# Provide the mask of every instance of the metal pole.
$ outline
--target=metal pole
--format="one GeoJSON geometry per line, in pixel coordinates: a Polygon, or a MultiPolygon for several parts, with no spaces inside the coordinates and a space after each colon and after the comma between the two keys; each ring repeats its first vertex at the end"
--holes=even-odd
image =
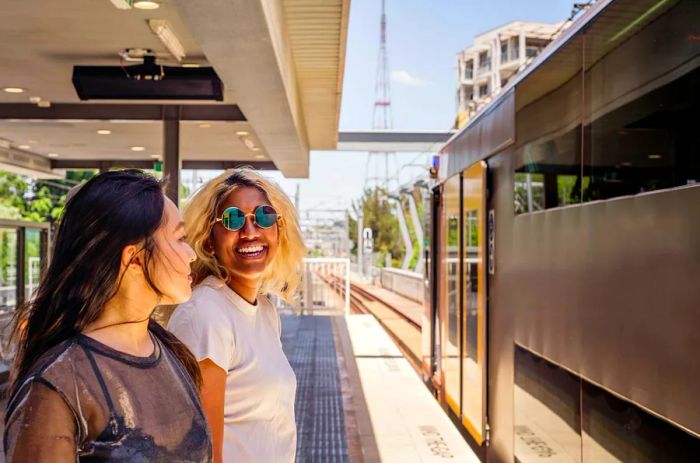
{"type": "Polygon", "coordinates": [[[345,314],[349,316],[350,310],[350,261],[348,258],[346,261],[345,284],[345,314]]]}
{"type": "Polygon", "coordinates": [[[358,227],[357,232],[357,258],[358,270],[361,275],[365,274],[364,273],[364,258],[363,254],[364,242],[364,238],[363,233],[364,229],[363,222],[363,215],[359,213],[357,223],[358,227]]]}
{"type": "Polygon", "coordinates": [[[24,227],[19,227],[15,230],[17,234],[16,243],[16,307],[18,307],[24,303],[26,296],[25,292],[26,270],[25,260],[26,248],[25,244],[26,232],[24,227]]]}
{"type": "Polygon", "coordinates": [[[180,106],[163,106],[163,176],[169,180],[166,189],[166,196],[172,200],[179,207],[179,190],[180,182],[181,162],[179,150],[179,132],[180,106]]]}

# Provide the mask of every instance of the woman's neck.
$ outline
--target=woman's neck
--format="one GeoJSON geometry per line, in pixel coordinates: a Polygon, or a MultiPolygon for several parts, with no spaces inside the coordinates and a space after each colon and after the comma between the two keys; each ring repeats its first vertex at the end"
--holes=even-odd
{"type": "Polygon", "coordinates": [[[259,291],[260,285],[259,281],[251,281],[234,278],[230,278],[228,284],[229,288],[231,289],[250,304],[255,305],[257,301],[257,296],[259,291]]]}
{"type": "Polygon", "coordinates": [[[148,333],[148,326],[151,314],[155,308],[155,304],[141,303],[136,303],[134,299],[128,299],[118,294],[106,303],[103,311],[99,318],[90,324],[83,330],[83,334],[111,347],[121,352],[137,356],[147,356],[151,355],[155,347],[148,333]]]}

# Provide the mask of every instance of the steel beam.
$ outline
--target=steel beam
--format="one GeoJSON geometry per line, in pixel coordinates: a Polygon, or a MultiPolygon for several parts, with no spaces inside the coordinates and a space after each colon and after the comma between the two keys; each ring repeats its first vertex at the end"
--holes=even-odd
{"type": "Polygon", "coordinates": [[[437,152],[455,132],[445,131],[433,131],[411,132],[388,130],[374,130],[366,131],[339,132],[338,137],[337,151],[366,151],[389,152],[437,152]]]}
{"type": "MultiPolygon", "coordinates": [[[[70,160],[66,159],[60,160],[51,160],[51,169],[67,169],[71,170],[90,169],[98,169],[102,171],[106,171],[112,168],[127,168],[150,169],[154,168],[154,161],[149,160],[131,159],[120,160],[74,159],[70,160]]],[[[196,169],[223,170],[241,167],[249,167],[260,170],[278,170],[272,161],[253,161],[231,160],[210,161],[208,160],[182,160],[182,169],[196,169]]]]}
{"type": "Polygon", "coordinates": [[[180,107],[180,120],[185,121],[246,121],[245,117],[237,105],[223,104],[195,105],[120,104],[56,103],[47,108],[42,108],[30,103],[5,103],[0,105],[0,119],[41,120],[121,120],[151,120],[156,121],[163,120],[164,114],[172,108],[180,107]]]}

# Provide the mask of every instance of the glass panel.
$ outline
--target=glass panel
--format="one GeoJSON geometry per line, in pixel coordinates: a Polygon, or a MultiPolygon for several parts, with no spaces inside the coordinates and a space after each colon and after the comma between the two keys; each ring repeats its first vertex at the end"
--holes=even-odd
{"type": "Polygon", "coordinates": [[[580,378],[520,347],[515,345],[514,425],[514,449],[516,462],[527,463],[543,462],[570,463],[581,463],[581,439],[580,378]]]}
{"type": "Polygon", "coordinates": [[[26,270],[25,293],[27,300],[32,297],[32,295],[38,286],[41,276],[41,233],[39,229],[25,229],[25,266],[26,270]]]}
{"type": "Polygon", "coordinates": [[[583,458],[585,462],[607,463],[668,462],[680,463],[685,462],[697,462],[700,455],[700,440],[680,429],[650,414],[633,404],[623,400],[594,385],[583,382],[583,458]]]}
{"type": "Polygon", "coordinates": [[[585,113],[584,172],[591,179],[583,191],[583,201],[611,198],[700,182],[700,140],[697,136],[697,115],[700,110],[700,50],[697,39],[697,26],[700,15],[700,2],[692,0],[676,1],[641,0],[629,4],[619,14],[626,22],[612,21],[595,23],[585,36],[586,46],[585,62],[586,66],[584,96],[585,113]]]}
{"type": "Polygon", "coordinates": [[[514,194],[514,212],[518,214],[577,203],[581,202],[582,181],[581,176],[582,165],[581,161],[582,81],[582,38],[574,40],[564,49],[545,63],[518,87],[516,94],[516,138],[518,142],[515,153],[514,194]]]}
{"type": "Polygon", "coordinates": [[[459,239],[460,195],[460,176],[455,176],[445,182],[443,216],[445,244],[443,258],[443,267],[446,278],[445,296],[443,300],[444,308],[442,339],[442,369],[444,381],[446,400],[454,412],[459,415],[460,411],[460,383],[459,326],[458,310],[459,304],[459,239]]]}
{"type": "Polygon", "coordinates": [[[0,313],[4,313],[14,310],[16,305],[17,265],[17,233],[16,229],[0,228],[0,313]]]}
{"type": "Polygon", "coordinates": [[[485,164],[480,162],[463,171],[463,242],[464,276],[462,305],[463,311],[462,318],[464,335],[462,345],[462,420],[465,426],[479,444],[483,441],[483,427],[485,412],[485,313],[486,305],[485,298],[484,241],[483,237],[485,200],[485,164]]]}

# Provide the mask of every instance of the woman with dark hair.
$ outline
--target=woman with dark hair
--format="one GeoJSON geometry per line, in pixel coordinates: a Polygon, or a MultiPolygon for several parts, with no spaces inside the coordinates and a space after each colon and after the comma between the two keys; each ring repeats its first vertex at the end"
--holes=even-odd
{"type": "Polygon", "coordinates": [[[197,393],[202,379],[196,360],[183,344],[149,318],[157,305],[182,303],[190,297],[190,265],[196,257],[185,241],[183,221],[177,207],[164,196],[161,183],[136,169],[103,173],[84,184],[67,203],[56,236],[52,260],[32,301],[18,309],[14,322],[13,340],[16,348],[5,420],[4,446],[8,462],[142,461],[177,462],[206,462],[211,460],[211,437],[197,393]]]}

